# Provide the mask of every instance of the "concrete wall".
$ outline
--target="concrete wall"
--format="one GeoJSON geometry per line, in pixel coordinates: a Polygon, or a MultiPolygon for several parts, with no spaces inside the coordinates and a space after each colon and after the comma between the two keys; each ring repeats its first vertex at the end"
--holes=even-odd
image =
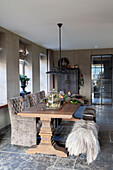
{"type": "Polygon", "coordinates": [[[0,103],[6,103],[7,101],[7,90],[6,92],[7,87],[6,74],[6,52],[5,47],[6,37],[5,33],[1,33],[0,31],[0,103]]]}
{"type": "Polygon", "coordinates": [[[7,60],[6,58],[7,64],[6,63],[7,79],[7,98],[11,98],[12,97],[18,96],[20,92],[19,87],[19,37],[16,35],[10,32],[6,32],[6,56],[7,60]]]}
{"type": "MultiPolygon", "coordinates": [[[[6,75],[6,79],[4,79],[4,80],[6,87],[4,88],[2,96],[6,96],[6,103],[7,99],[12,97],[19,96],[20,92],[19,81],[19,41],[22,40],[28,43],[29,45],[30,53],[28,61],[29,61],[31,70],[32,82],[32,92],[36,92],[40,90],[40,61],[39,63],[40,57],[40,53],[45,54],[46,54],[46,49],[34,43],[19,36],[1,27],[0,28],[0,33],[6,34],[5,35],[5,51],[3,55],[1,55],[3,57],[3,61],[5,64],[5,70],[3,70],[3,72],[5,76],[2,77],[5,77],[6,75]]],[[[0,128],[2,128],[7,125],[11,123],[10,122],[7,108],[2,108],[4,109],[0,109],[0,128]]],[[[1,42],[0,44],[2,44],[1,42]]],[[[1,51],[0,53],[1,54],[1,51]]]]}
{"type": "MultiPolygon", "coordinates": [[[[72,66],[76,64],[78,64],[80,68],[82,75],[83,73],[84,80],[85,84],[84,82],[84,87],[81,87],[80,92],[80,94],[85,95],[90,102],[91,102],[91,55],[106,54],[113,54],[113,48],[111,49],[99,49],[83,50],[74,50],[62,51],[62,58],[64,58],[64,57],[69,59],[71,67],[72,66]]],[[[54,61],[56,62],[54,62],[57,67],[58,65],[59,56],[58,51],[54,51],[54,61]]],[[[57,84],[56,85],[57,87],[57,84]]]]}
{"type": "Polygon", "coordinates": [[[32,80],[33,86],[33,92],[36,92],[40,90],[40,54],[45,54],[46,56],[46,49],[36,45],[37,44],[32,44],[32,67],[33,73],[32,71],[33,74],[33,78],[32,76],[33,82],[32,80]]]}
{"type": "Polygon", "coordinates": [[[9,113],[8,112],[8,108],[7,107],[5,108],[1,108],[0,111],[0,129],[1,129],[10,124],[9,113]]]}

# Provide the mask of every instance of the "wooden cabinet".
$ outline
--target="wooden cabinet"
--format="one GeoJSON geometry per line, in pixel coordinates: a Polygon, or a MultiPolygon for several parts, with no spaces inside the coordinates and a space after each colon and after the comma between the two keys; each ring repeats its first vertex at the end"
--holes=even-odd
{"type": "Polygon", "coordinates": [[[69,92],[78,94],[79,93],[78,80],[78,69],[72,68],[67,68],[66,70],[70,73],[68,74],[63,74],[58,76],[58,91],[64,91],[66,94],[69,90],[69,92]]]}

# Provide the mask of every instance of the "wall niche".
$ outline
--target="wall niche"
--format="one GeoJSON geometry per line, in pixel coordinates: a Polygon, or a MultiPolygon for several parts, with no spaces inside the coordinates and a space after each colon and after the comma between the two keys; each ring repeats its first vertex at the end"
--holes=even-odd
{"type": "MultiPolygon", "coordinates": [[[[25,87],[25,91],[30,92],[32,92],[32,54],[31,56],[32,52],[32,45],[26,41],[22,39],[20,39],[19,42],[19,73],[22,74],[26,75],[29,79],[30,78],[30,80],[28,82],[28,84],[26,88],[25,87]]],[[[22,91],[21,86],[20,87],[20,91],[22,91]]]]}

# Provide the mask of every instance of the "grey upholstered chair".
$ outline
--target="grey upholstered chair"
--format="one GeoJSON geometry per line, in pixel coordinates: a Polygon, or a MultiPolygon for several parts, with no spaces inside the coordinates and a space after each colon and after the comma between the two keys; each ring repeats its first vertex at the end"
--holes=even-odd
{"type": "Polygon", "coordinates": [[[30,95],[25,95],[25,98],[27,103],[27,107],[31,107],[37,104],[38,102],[37,95],[35,94],[28,94],[30,95]]]}
{"type": "MultiPolygon", "coordinates": [[[[27,103],[27,107],[31,107],[39,103],[38,102],[37,94],[34,93],[34,94],[25,95],[25,98],[27,103]]],[[[41,128],[42,122],[40,120],[40,118],[36,118],[37,128],[37,132],[41,131],[40,130],[40,126],[41,128]]]]}
{"type": "Polygon", "coordinates": [[[17,115],[18,112],[22,112],[25,108],[25,104],[24,99],[20,96],[18,97],[12,98],[8,100],[8,105],[10,118],[11,124],[11,144],[15,145],[26,146],[36,145],[37,142],[36,137],[37,133],[36,122],[36,118],[32,118],[22,117],[17,115]]]}
{"type": "Polygon", "coordinates": [[[38,103],[42,103],[41,102],[45,97],[45,91],[43,90],[44,91],[40,91],[36,93],[36,94],[38,98],[38,103]]]}

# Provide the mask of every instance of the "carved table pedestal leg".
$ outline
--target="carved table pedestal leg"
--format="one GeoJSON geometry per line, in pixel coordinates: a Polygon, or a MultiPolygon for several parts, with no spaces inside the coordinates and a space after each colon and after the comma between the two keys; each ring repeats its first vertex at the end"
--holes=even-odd
{"type": "Polygon", "coordinates": [[[40,131],[41,141],[39,145],[38,146],[29,148],[26,152],[27,153],[35,154],[36,153],[50,154],[62,157],[67,157],[67,153],[65,148],[60,147],[53,141],[52,136],[51,128],[50,126],[51,118],[40,118],[40,119],[42,122],[42,126],[40,131]],[[52,140],[52,145],[51,143],[52,140]]]}

